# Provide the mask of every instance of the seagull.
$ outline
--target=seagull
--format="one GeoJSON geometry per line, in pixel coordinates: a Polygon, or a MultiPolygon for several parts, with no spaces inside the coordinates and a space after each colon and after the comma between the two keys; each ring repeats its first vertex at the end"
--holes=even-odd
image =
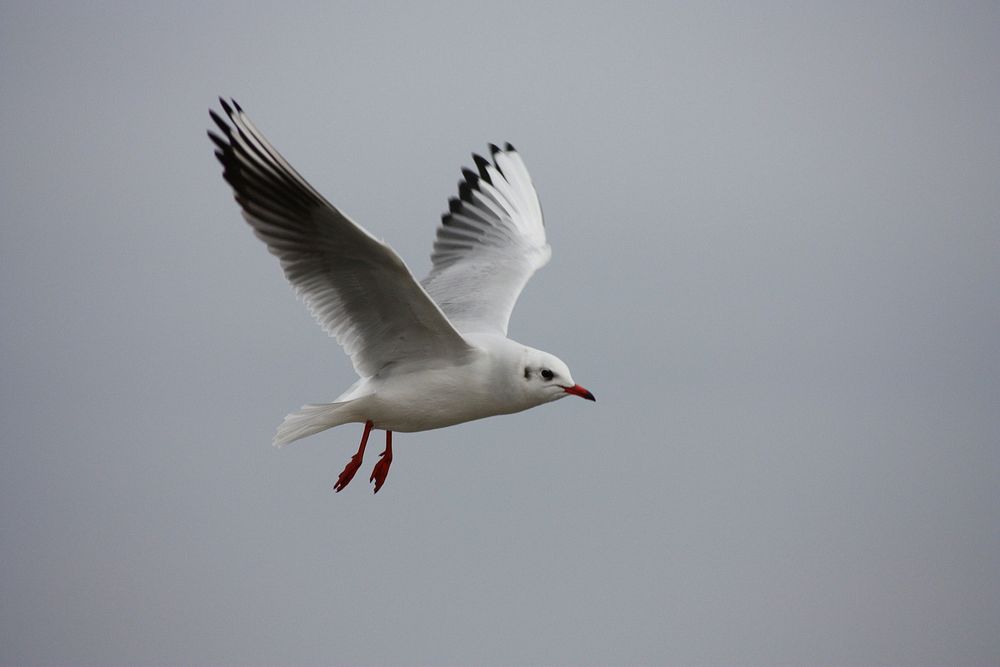
{"type": "Polygon", "coordinates": [[[392,432],[418,432],[521,411],[571,395],[594,401],[593,394],[573,380],[568,366],[555,356],[507,338],[508,323],[514,304],[529,279],[551,256],[537,195],[523,160],[511,144],[490,145],[490,160],[473,153],[476,170],[466,169],[437,231],[430,274],[419,283],[398,254],[328,202],[272,147],[235,100],[219,100],[226,118],[210,109],[210,117],[221,133],[208,130],[225,178],[253,232],[279,260],[286,277],[322,328],[343,347],[360,379],[331,403],[309,404],[285,417],[272,442],[279,447],[336,426],[351,423],[365,424],[359,447],[339,476],[333,490],[344,490],[361,465],[371,430],[385,430],[385,447],[369,479],[377,493],[385,482],[392,460],[392,432]]]}

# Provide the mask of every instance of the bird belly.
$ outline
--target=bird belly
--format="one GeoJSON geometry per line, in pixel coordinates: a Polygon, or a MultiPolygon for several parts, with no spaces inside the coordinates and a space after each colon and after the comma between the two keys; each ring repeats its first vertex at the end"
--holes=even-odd
{"type": "Polygon", "coordinates": [[[473,383],[454,384],[454,375],[444,373],[424,372],[387,380],[371,395],[367,398],[366,413],[377,428],[401,432],[412,432],[435,429],[496,415],[520,411],[530,406],[523,406],[500,400],[488,387],[478,386],[473,383]]]}

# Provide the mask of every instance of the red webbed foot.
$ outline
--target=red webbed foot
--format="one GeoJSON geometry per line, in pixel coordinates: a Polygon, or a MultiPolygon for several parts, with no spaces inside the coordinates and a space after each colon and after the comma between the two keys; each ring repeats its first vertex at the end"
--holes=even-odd
{"type": "Polygon", "coordinates": [[[373,421],[367,421],[361,442],[358,451],[351,458],[339,476],[334,488],[335,492],[339,492],[348,485],[362,464],[364,452],[369,435],[373,425],[373,421]]]}
{"type": "Polygon", "coordinates": [[[375,481],[374,493],[377,493],[385,482],[392,460],[392,431],[386,431],[386,448],[380,456],[380,459],[374,468],[370,478],[370,482],[375,481]]]}

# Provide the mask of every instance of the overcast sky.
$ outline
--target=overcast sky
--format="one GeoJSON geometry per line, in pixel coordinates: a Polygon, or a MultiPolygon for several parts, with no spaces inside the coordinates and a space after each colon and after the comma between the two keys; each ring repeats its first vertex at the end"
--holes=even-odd
{"type": "Polygon", "coordinates": [[[1000,661],[1000,4],[983,3],[420,3],[358,4],[0,3],[0,550],[0,665],[312,664],[987,665],[1000,661]],[[235,97],[298,170],[356,221],[393,245],[418,277],[425,274],[435,226],[471,152],[508,140],[522,151],[544,206],[553,259],[529,284],[510,321],[512,338],[559,355],[599,402],[566,400],[524,413],[396,438],[393,471],[377,497],[366,481],[383,436],[352,485],[339,495],[330,490],[361,436],[361,425],[346,425],[276,451],[269,442],[284,414],[304,403],[330,400],[355,380],[349,360],[295,299],[276,262],[241,220],[204,132],[219,94],[235,97]]]}

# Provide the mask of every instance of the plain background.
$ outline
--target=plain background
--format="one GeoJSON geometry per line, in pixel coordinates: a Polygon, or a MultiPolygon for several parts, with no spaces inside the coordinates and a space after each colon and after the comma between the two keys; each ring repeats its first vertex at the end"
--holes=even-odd
{"type": "Polygon", "coordinates": [[[6,2],[0,3],[0,425],[0,663],[13,665],[366,664],[984,665],[1000,663],[1000,186],[1000,7],[995,3],[284,3],[280,4],[6,2]],[[541,195],[554,257],[527,288],[513,316],[512,337],[561,356],[599,402],[570,401],[435,432],[398,435],[393,472],[377,497],[365,483],[375,455],[341,495],[330,489],[360,437],[360,425],[339,428],[277,451],[269,443],[285,412],[334,397],[355,379],[347,359],[295,300],[274,260],[241,220],[204,133],[219,94],[235,97],[291,162],[325,195],[398,250],[418,276],[426,272],[434,227],[472,151],[509,140],[521,150],[541,195]]]}

